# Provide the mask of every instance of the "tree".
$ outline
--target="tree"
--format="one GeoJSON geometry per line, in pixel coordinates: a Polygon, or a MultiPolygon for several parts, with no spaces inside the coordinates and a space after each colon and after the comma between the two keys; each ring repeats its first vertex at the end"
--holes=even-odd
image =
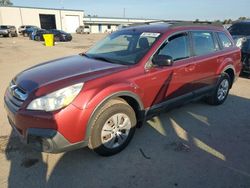
{"type": "Polygon", "coordinates": [[[248,18],[244,17],[241,17],[237,20],[246,20],[248,18]]]}
{"type": "Polygon", "coordinates": [[[14,4],[9,0],[0,0],[0,6],[10,6],[14,4]]]}

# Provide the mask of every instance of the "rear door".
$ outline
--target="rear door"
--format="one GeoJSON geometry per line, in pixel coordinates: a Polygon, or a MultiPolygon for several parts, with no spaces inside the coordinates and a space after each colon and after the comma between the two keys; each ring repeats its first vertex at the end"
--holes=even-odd
{"type": "Polygon", "coordinates": [[[216,69],[217,71],[219,65],[218,58],[220,54],[220,49],[219,44],[213,32],[209,31],[192,31],[191,34],[192,44],[193,50],[194,60],[196,64],[196,68],[194,74],[196,75],[196,79],[193,85],[194,86],[194,90],[199,90],[205,92],[215,85],[217,81],[218,77],[218,75],[216,75],[216,69]]]}

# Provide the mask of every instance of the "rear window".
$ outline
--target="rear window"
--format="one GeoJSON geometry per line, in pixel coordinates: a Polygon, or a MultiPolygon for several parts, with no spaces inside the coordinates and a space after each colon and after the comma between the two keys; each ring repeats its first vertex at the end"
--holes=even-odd
{"type": "Polygon", "coordinates": [[[200,56],[200,55],[204,55],[212,53],[216,51],[215,42],[214,44],[213,34],[211,32],[203,31],[195,31],[191,33],[193,34],[192,35],[193,45],[195,55],[200,56]]]}
{"type": "Polygon", "coordinates": [[[232,42],[230,40],[226,34],[221,32],[217,34],[219,35],[218,36],[221,42],[223,48],[229,48],[233,46],[232,42]]]}

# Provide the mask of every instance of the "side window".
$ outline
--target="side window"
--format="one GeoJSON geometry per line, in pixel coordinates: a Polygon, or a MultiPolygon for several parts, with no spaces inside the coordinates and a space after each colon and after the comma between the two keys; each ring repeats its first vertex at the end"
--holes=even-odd
{"type": "Polygon", "coordinates": [[[168,43],[160,49],[158,54],[161,55],[167,55],[172,57],[174,61],[184,59],[190,57],[190,54],[189,41],[187,33],[181,33],[183,34],[178,34],[173,36],[169,38],[168,43]]]}
{"type": "Polygon", "coordinates": [[[217,34],[219,35],[218,36],[221,42],[223,48],[229,48],[233,46],[232,42],[230,40],[226,34],[221,32],[217,34]]]}
{"type": "Polygon", "coordinates": [[[214,42],[213,35],[211,32],[201,31],[196,31],[192,32],[192,37],[194,52],[197,56],[209,54],[215,52],[217,50],[214,42]]]}

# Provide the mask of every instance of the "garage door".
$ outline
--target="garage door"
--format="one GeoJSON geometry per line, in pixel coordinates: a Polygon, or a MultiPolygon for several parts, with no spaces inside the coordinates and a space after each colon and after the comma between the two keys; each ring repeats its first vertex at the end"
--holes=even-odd
{"type": "Polygon", "coordinates": [[[79,27],[80,23],[79,16],[73,16],[67,15],[66,18],[66,32],[71,33],[75,33],[77,28],[79,27]]]}

